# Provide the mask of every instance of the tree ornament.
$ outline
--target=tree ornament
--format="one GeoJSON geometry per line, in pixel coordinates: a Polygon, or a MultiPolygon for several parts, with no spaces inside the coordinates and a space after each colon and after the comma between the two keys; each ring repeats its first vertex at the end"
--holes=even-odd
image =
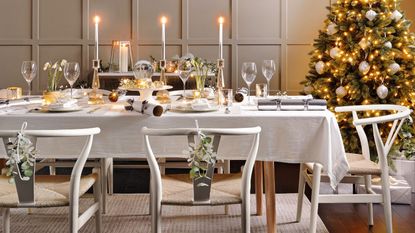
{"type": "Polygon", "coordinates": [[[395,10],[391,15],[391,19],[396,20],[394,21],[398,21],[403,17],[402,13],[397,10],[395,10]]]}
{"type": "Polygon", "coordinates": [[[372,10],[367,11],[365,17],[370,21],[372,21],[376,18],[377,14],[374,10],[370,9],[372,10]]]}
{"type": "Polygon", "coordinates": [[[115,90],[114,90],[108,95],[108,99],[112,102],[117,102],[119,97],[118,92],[115,90]]]}
{"type": "Polygon", "coordinates": [[[398,63],[394,62],[395,63],[390,64],[388,68],[389,74],[392,75],[393,75],[400,71],[400,65],[398,63]]]}
{"type": "Polygon", "coordinates": [[[331,49],[330,52],[330,57],[334,58],[333,59],[337,58],[340,54],[341,50],[337,47],[335,47],[331,49]]]}
{"type": "Polygon", "coordinates": [[[342,86],[338,87],[335,91],[336,95],[340,98],[342,98],[347,95],[347,93],[346,89],[342,86]]]}
{"type": "Polygon", "coordinates": [[[364,75],[365,75],[369,72],[371,67],[370,68],[370,64],[366,61],[362,61],[359,65],[359,71],[364,75]]]}
{"type": "Polygon", "coordinates": [[[327,27],[327,34],[329,35],[333,35],[338,32],[337,25],[335,23],[331,22],[327,27]]]}
{"type": "Polygon", "coordinates": [[[315,64],[315,68],[318,74],[322,74],[324,73],[324,69],[325,63],[322,61],[320,61],[315,64]]]}
{"type": "Polygon", "coordinates": [[[392,49],[392,43],[389,41],[388,41],[384,43],[384,46],[390,49],[392,49]]]}
{"type": "Polygon", "coordinates": [[[311,94],[314,90],[315,89],[311,86],[305,86],[304,89],[304,93],[308,95],[309,94],[311,94]]]}
{"type": "Polygon", "coordinates": [[[388,96],[388,92],[389,92],[387,87],[383,84],[379,86],[376,90],[376,92],[379,98],[384,99],[388,96]]]}
{"type": "Polygon", "coordinates": [[[370,46],[370,42],[364,38],[360,40],[362,41],[359,42],[359,46],[364,50],[368,47],[370,46]]]}

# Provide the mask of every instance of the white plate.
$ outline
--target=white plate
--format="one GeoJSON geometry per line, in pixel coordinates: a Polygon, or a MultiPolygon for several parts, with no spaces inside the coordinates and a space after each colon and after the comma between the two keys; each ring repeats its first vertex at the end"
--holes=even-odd
{"type": "Polygon", "coordinates": [[[67,108],[51,108],[51,109],[46,106],[43,106],[41,109],[41,111],[46,112],[71,112],[78,111],[82,110],[82,107],[77,105],[78,106],[75,106],[67,108]]]}
{"type": "Polygon", "coordinates": [[[209,107],[211,108],[196,109],[194,109],[189,105],[176,105],[171,107],[170,111],[178,112],[189,113],[206,112],[212,112],[217,111],[219,110],[219,106],[215,105],[209,107]]]}
{"type": "Polygon", "coordinates": [[[165,85],[165,86],[157,88],[124,88],[120,87],[119,89],[123,90],[134,91],[140,92],[141,91],[154,91],[167,90],[173,88],[173,86],[167,85],[165,85]]]}

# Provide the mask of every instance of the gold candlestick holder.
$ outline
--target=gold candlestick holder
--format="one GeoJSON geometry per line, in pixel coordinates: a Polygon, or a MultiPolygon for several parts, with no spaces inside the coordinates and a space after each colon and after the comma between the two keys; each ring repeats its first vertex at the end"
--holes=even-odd
{"type": "Polygon", "coordinates": [[[104,104],[103,96],[100,92],[99,94],[98,91],[100,87],[100,83],[99,76],[98,71],[99,73],[100,64],[99,60],[93,60],[93,75],[92,86],[92,90],[89,94],[88,92],[88,104],[93,105],[104,104]]]}
{"type": "Polygon", "coordinates": [[[224,74],[223,68],[224,70],[224,59],[218,59],[217,62],[217,78],[216,82],[217,92],[217,104],[221,105],[223,102],[222,89],[226,88],[225,87],[224,74]]]}
{"type": "MultiPolygon", "coordinates": [[[[167,85],[167,77],[165,73],[166,71],[166,60],[162,59],[164,60],[160,60],[160,63],[159,63],[161,71],[160,72],[160,81],[164,87],[165,86],[167,85]]],[[[169,93],[167,90],[161,90],[157,92],[157,99],[158,99],[160,103],[170,103],[171,101],[169,93]]]]}

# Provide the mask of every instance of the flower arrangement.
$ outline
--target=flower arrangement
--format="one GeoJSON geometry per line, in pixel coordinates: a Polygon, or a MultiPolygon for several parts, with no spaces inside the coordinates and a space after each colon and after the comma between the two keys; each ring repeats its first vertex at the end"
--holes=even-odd
{"type": "Polygon", "coordinates": [[[47,87],[47,91],[51,92],[59,90],[58,89],[59,81],[62,79],[63,75],[63,69],[68,60],[62,59],[61,59],[52,64],[52,62],[47,62],[44,64],[43,71],[47,71],[48,77],[47,87]]]}
{"type": "Polygon", "coordinates": [[[21,131],[18,133],[14,142],[9,142],[7,145],[7,154],[8,156],[6,164],[7,171],[6,175],[10,177],[9,182],[14,184],[14,179],[13,174],[18,175],[22,181],[28,181],[33,175],[33,169],[35,164],[36,158],[36,153],[35,147],[31,141],[29,137],[24,134],[24,130],[27,126],[27,122],[23,123],[21,131]]]}
{"type": "Polygon", "coordinates": [[[213,167],[216,163],[216,154],[213,150],[213,142],[212,138],[207,136],[199,130],[198,124],[196,119],[196,123],[198,131],[198,144],[192,143],[189,145],[188,150],[183,151],[188,157],[189,166],[191,169],[189,173],[190,174],[190,178],[195,179],[201,177],[206,177],[209,167],[213,167]]]}

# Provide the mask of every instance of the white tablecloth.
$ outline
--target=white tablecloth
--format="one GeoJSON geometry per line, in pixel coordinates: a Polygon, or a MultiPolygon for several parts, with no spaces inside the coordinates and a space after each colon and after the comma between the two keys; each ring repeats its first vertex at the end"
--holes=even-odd
{"type": "MultiPolygon", "coordinates": [[[[167,112],[161,117],[152,117],[133,112],[125,112],[119,104],[108,104],[93,113],[86,113],[96,107],[90,107],[79,112],[67,113],[28,113],[27,109],[0,114],[0,129],[17,129],[21,127],[22,122],[27,121],[29,129],[59,129],[93,127],[100,127],[102,131],[94,140],[91,156],[99,158],[110,157],[133,158],[145,158],[143,140],[141,128],[145,126],[157,128],[178,127],[195,127],[194,119],[198,120],[201,127],[241,127],[262,126],[260,145],[257,160],[285,162],[291,163],[314,162],[321,163],[331,179],[331,186],[335,186],[347,172],[348,166],[339,129],[334,116],[330,111],[266,111],[244,110],[237,114],[226,114],[222,111],[207,113],[181,113],[167,112]]],[[[39,150],[43,157],[53,156],[70,157],[80,152],[79,140],[44,139],[39,141],[39,150]]],[[[219,153],[220,158],[235,159],[244,159],[249,150],[250,138],[242,137],[224,137],[221,142],[219,153]]],[[[176,155],[183,156],[182,152],[185,147],[185,138],[171,138],[165,139],[153,138],[154,151],[161,155],[176,155]]],[[[5,154],[4,148],[0,146],[0,154],[5,154]]]]}

